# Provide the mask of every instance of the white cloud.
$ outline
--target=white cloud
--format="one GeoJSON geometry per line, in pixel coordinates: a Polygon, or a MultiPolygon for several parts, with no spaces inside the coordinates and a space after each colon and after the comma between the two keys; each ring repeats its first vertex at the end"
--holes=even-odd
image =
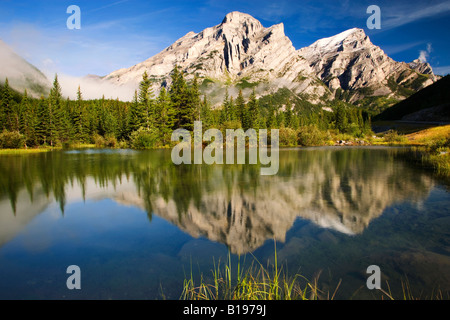
{"type": "MultiPolygon", "coordinates": [[[[83,98],[87,100],[92,99],[100,99],[103,95],[107,99],[118,99],[122,101],[131,101],[133,97],[136,87],[132,85],[123,85],[119,86],[111,83],[102,81],[98,78],[94,77],[76,77],[65,74],[58,74],[58,80],[60,84],[63,96],[72,99],[76,99],[78,87],[79,85],[83,98]]],[[[53,81],[55,75],[49,76],[47,77],[53,81]]]]}
{"type": "Polygon", "coordinates": [[[418,56],[419,61],[423,63],[427,62],[428,59],[431,52],[432,52],[432,48],[431,43],[428,43],[427,46],[426,50],[421,50],[419,53],[419,58],[418,56]]]}
{"type": "Polygon", "coordinates": [[[447,13],[450,11],[450,1],[444,1],[444,2],[437,4],[431,6],[426,3],[421,7],[415,6],[416,10],[411,11],[411,6],[407,5],[403,5],[402,7],[381,7],[382,15],[382,30],[386,30],[394,28],[414,22],[422,19],[431,17],[437,15],[447,13]]]}

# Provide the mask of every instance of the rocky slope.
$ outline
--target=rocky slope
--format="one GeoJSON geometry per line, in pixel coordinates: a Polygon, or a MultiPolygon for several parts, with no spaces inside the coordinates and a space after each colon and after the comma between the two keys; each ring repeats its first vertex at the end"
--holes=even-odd
{"type": "Polygon", "coordinates": [[[314,69],[314,74],[318,77],[332,90],[354,90],[353,101],[360,99],[367,95],[392,95],[402,98],[404,92],[399,90],[398,86],[415,91],[419,90],[435,82],[438,78],[433,73],[430,65],[417,60],[409,64],[395,61],[386,55],[381,48],[372,44],[369,38],[362,29],[354,28],[329,38],[321,39],[309,46],[298,51],[300,55],[310,62],[310,66],[314,69]],[[415,87],[411,88],[413,82],[415,87]]]}
{"type": "Polygon", "coordinates": [[[283,23],[266,28],[257,20],[250,15],[238,12],[230,12],[220,24],[206,29],[198,33],[190,32],[160,53],[133,67],[117,70],[101,79],[121,86],[132,83],[137,87],[143,73],[147,71],[154,83],[153,89],[157,92],[162,85],[170,84],[170,74],[176,64],[186,72],[186,78],[191,80],[196,73],[202,82],[201,89],[212,98],[217,97],[218,102],[226,87],[242,89],[248,93],[254,88],[261,96],[285,87],[313,103],[334,98],[336,90],[351,90],[351,101],[355,101],[369,95],[387,95],[402,98],[435,82],[437,78],[428,64],[415,61],[411,63],[397,62],[386,55],[380,47],[373,45],[362,29],[354,28],[331,37],[318,40],[308,47],[296,50],[284,32],[283,23]]]}

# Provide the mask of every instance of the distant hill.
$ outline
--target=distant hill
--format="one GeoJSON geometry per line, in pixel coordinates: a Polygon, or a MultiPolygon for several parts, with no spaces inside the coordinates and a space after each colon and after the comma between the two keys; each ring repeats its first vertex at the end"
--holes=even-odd
{"type": "Polygon", "coordinates": [[[0,84],[4,84],[6,77],[8,80],[10,87],[21,93],[26,89],[29,96],[38,98],[42,95],[46,96],[50,92],[51,83],[41,71],[14,52],[6,43],[0,40],[0,84]]]}
{"type": "Polygon", "coordinates": [[[450,75],[447,75],[431,85],[419,91],[402,101],[387,109],[372,119],[375,121],[380,120],[393,120],[416,121],[450,121],[450,75]]]}

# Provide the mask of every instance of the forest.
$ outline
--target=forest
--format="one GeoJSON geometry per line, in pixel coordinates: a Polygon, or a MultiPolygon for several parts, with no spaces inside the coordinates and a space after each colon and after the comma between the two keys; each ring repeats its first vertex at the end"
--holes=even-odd
{"type": "Polygon", "coordinates": [[[68,148],[85,144],[94,144],[99,147],[146,149],[170,147],[172,130],[183,128],[192,131],[194,121],[202,121],[203,130],[214,128],[224,131],[228,129],[279,129],[280,146],[306,146],[330,144],[343,135],[347,137],[362,138],[372,134],[369,114],[361,109],[337,99],[333,100],[329,105],[317,106],[293,96],[288,89],[282,89],[275,93],[257,98],[254,90],[246,100],[241,89],[236,97],[230,96],[227,91],[220,107],[212,107],[207,96],[200,93],[199,86],[199,79],[196,75],[191,82],[186,81],[185,74],[176,66],[171,74],[171,83],[169,87],[163,87],[156,96],[152,89],[152,82],[146,71],[132,100],[128,102],[105,98],[90,100],[83,100],[82,88],[78,87],[77,98],[73,100],[64,97],[56,74],[48,97],[43,96],[39,99],[28,97],[26,89],[21,95],[10,87],[7,78],[0,88],[0,145],[1,149],[56,147],[68,148]]]}

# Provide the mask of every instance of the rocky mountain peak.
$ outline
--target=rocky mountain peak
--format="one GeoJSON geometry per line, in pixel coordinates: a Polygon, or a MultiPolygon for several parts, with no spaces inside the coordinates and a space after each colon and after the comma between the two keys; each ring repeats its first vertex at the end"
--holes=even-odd
{"type": "Polygon", "coordinates": [[[244,26],[252,26],[255,28],[260,29],[263,27],[262,25],[258,20],[251,16],[247,14],[236,11],[227,14],[223,20],[221,24],[223,26],[228,25],[226,26],[232,25],[239,28],[239,27],[244,26]]]}
{"type": "Polygon", "coordinates": [[[431,67],[429,63],[425,62],[423,62],[419,59],[416,59],[409,63],[409,65],[410,67],[420,73],[424,74],[428,74],[433,75],[432,67],[431,67]]]}
{"type": "Polygon", "coordinates": [[[318,40],[312,44],[308,47],[301,49],[305,55],[310,56],[321,55],[325,54],[329,52],[335,52],[350,51],[368,47],[373,45],[368,37],[362,29],[356,28],[352,28],[336,35],[318,40]]]}
{"type": "Polygon", "coordinates": [[[247,14],[235,11],[227,14],[220,24],[205,29],[197,33],[190,32],[156,55],[132,67],[115,71],[101,80],[122,85],[132,83],[137,87],[145,70],[154,83],[154,91],[158,92],[161,84],[170,85],[170,74],[176,64],[185,72],[188,81],[197,75],[202,83],[202,90],[215,98],[213,104],[220,104],[226,85],[244,89],[244,97],[253,88],[259,89],[258,95],[265,95],[286,87],[295,94],[303,94],[312,104],[334,97],[337,90],[352,91],[351,102],[356,101],[368,94],[375,95],[392,95],[401,98],[391,81],[404,85],[414,84],[414,91],[435,81],[430,66],[416,62],[410,64],[394,61],[379,47],[373,44],[362,28],[353,28],[332,36],[318,40],[307,47],[297,50],[284,32],[284,27],[282,23],[265,28],[258,20],[247,14]],[[418,82],[413,80],[428,72],[431,77],[421,77],[418,82]]]}

